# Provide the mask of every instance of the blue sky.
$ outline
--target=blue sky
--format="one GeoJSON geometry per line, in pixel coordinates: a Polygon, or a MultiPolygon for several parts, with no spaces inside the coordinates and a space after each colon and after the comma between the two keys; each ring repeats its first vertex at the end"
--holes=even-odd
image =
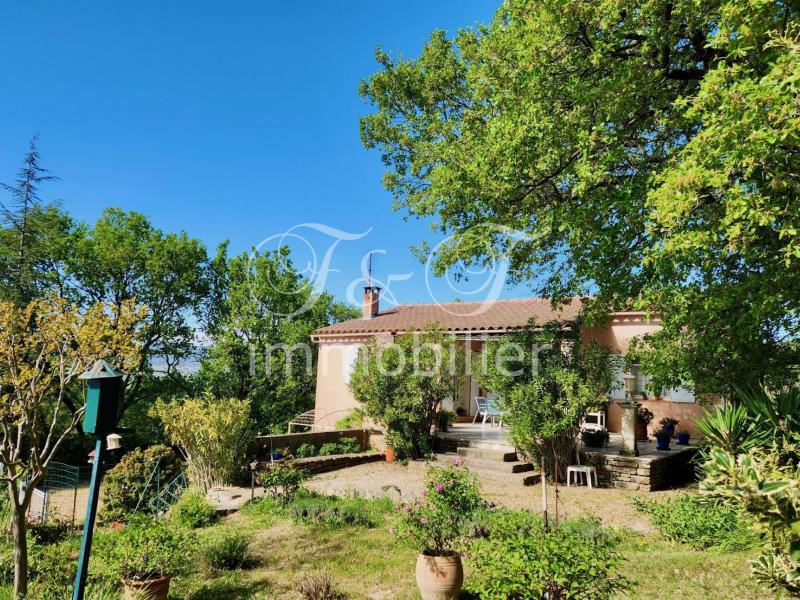
{"type": "MultiPolygon", "coordinates": [[[[381,185],[382,166],[377,153],[364,150],[358,136],[358,117],[370,110],[358,97],[358,82],[376,70],[375,45],[415,57],[432,29],[454,30],[491,18],[499,0],[410,0],[395,2],[373,0],[329,2],[36,2],[2,3],[0,46],[6,91],[0,98],[0,181],[12,181],[32,133],[39,132],[43,164],[62,179],[44,189],[46,199],[60,199],[67,210],[80,220],[93,221],[107,205],[143,212],[162,230],[183,230],[203,240],[211,249],[226,238],[237,253],[302,223],[318,223],[350,233],[372,232],[360,239],[338,244],[324,288],[343,300],[349,283],[360,275],[360,258],[370,250],[386,251],[376,257],[376,277],[412,273],[411,277],[390,286],[398,302],[431,302],[422,266],[412,258],[409,247],[423,239],[437,241],[426,225],[391,212],[391,198],[381,185]]],[[[432,285],[436,299],[480,299],[478,280],[456,292],[440,280],[432,285]]],[[[326,233],[295,231],[310,240],[319,260],[333,240],[326,233]]],[[[304,268],[310,254],[298,245],[297,262],[304,268]]],[[[526,289],[504,290],[507,297],[525,294],[526,289]]]]}

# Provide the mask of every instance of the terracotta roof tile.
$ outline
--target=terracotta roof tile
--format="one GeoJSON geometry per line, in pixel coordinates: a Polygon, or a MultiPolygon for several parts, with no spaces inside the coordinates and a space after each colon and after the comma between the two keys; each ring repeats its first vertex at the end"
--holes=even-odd
{"type": "Polygon", "coordinates": [[[316,335],[369,333],[415,331],[435,323],[439,324],[442,329],[449,331],[484,331],[514,329],[525,326],[532,317],[537,323],[542,324],[555,320],[566,322],[575,320],[580,313],[581,301],[577,298],[557,310],[553,310],[549,299],[539,298],[526,298],[524,299],[502,300],[487,302],[461,302],[434,304],[403,304],[379,313],[376,317],[369,319],[356,319],[345,321],[315,330],[316,335]]]}

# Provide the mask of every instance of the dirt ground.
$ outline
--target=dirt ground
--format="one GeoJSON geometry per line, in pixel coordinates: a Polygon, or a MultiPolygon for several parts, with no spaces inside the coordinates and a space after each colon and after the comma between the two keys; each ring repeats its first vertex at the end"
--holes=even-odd
{"type": "MultiPolygon", "coordinates": [[[[414,498],[421,490],[424,476],[424,463],[392,464],[377,462],[317,475],[306,483],[306,487],[319,493],[338,496],[351,495],[366,497],[390,497],[397,500],[414,498]]],[[[600,519],[605,525],[650,533],[653,528],[647,517],[637,512],[628,500],[631,495],[645,495],[652,498],[661,498],[681,493],[673,490],[660,492],[635,492],[615,489],[576,487],[554,486],[548,485],[548,512],[555,516],[557,504],[559,518],[569,518],[592,515],[600,519]]],[[[481,490],[484,498],[499,505],[513,508],[540,511],[542,507],[542,489],[540,485],[526,487],[516,483],[500,482],[481,477],[481,490]]]]}

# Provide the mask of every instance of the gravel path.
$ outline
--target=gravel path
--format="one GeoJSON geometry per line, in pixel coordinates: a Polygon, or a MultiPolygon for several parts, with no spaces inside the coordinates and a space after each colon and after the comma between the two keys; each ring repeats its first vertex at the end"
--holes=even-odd
{"type": "MultiPolygon", "coordinates": [[[[396,500],[413,498],[420,492],[423,483],[425,463],[413,461],[406,466],[395,463],[376,462],[316,475],[306,483],[306,487],[319,493],[338,496],[353,495],[364,497],[389,497],[396,500]]],[[[593,489],[558,486],[558,513],[560,518],[571,518],[590,515],[596,516],[606,525],[650,533],[653,529],[648,519],[633,508],[627,498],[634,494],[660,499],[680,493],[680,491],[650,492],[635,492],[613,489],[593,489]]],[[[541,486],[525,486],[493,481],[481,476],[481,492],[486,499],[499,505],[519,509],[541,510],[541,486]]],[[[548,510],[551,515],[555,514],[556,495],[554,487],[548,486],[548,510]]]]}

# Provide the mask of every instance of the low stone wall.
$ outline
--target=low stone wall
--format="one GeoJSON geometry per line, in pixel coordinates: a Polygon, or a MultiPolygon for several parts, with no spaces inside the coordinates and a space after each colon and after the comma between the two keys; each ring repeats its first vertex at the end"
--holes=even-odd
{"type": "Polygon", "coordinates": [[[585,463],[596,467],[601,487],[610,487],[633,490],[654,491],[679,485],[691,481],[696,477],[692,460],[698,449],[693,447],[687,447],[669,454],[654,456],[626,457],[614,454],[600,452],[584,451],[585,463]]]}
{"type": "MultiPolygon", "coordinates": [[[[335,470],[371,462],[381,461],[385,459],[385,455],[381,452],[366,452],[362,453],[355,453],[325,456],[319,456],[295,459],[287,461],[294,466],[305,470],[313,474],[321,473],[335,470]]],[[[259,471],[269,469],[272,463],[265,460],[259,463],[258,468],[259,471]]]]}
{"type": "Polygon", "coordinates": [[[312,444],[318,448],[325,443],[337,443],[342,438],[356,438],[359,442],[362,450],[367,450],[370,446],[370,430],[364,429],[351,429],[347,430],[341,430],[309,432],[264,436],[257,436],[248,449],[248,455],[259,460],[264,460],[270,457],[270,451],[274,452],[281,451],[288,448],[290,454],[294,453],[299,446],[305,443],[312,444]]]}

